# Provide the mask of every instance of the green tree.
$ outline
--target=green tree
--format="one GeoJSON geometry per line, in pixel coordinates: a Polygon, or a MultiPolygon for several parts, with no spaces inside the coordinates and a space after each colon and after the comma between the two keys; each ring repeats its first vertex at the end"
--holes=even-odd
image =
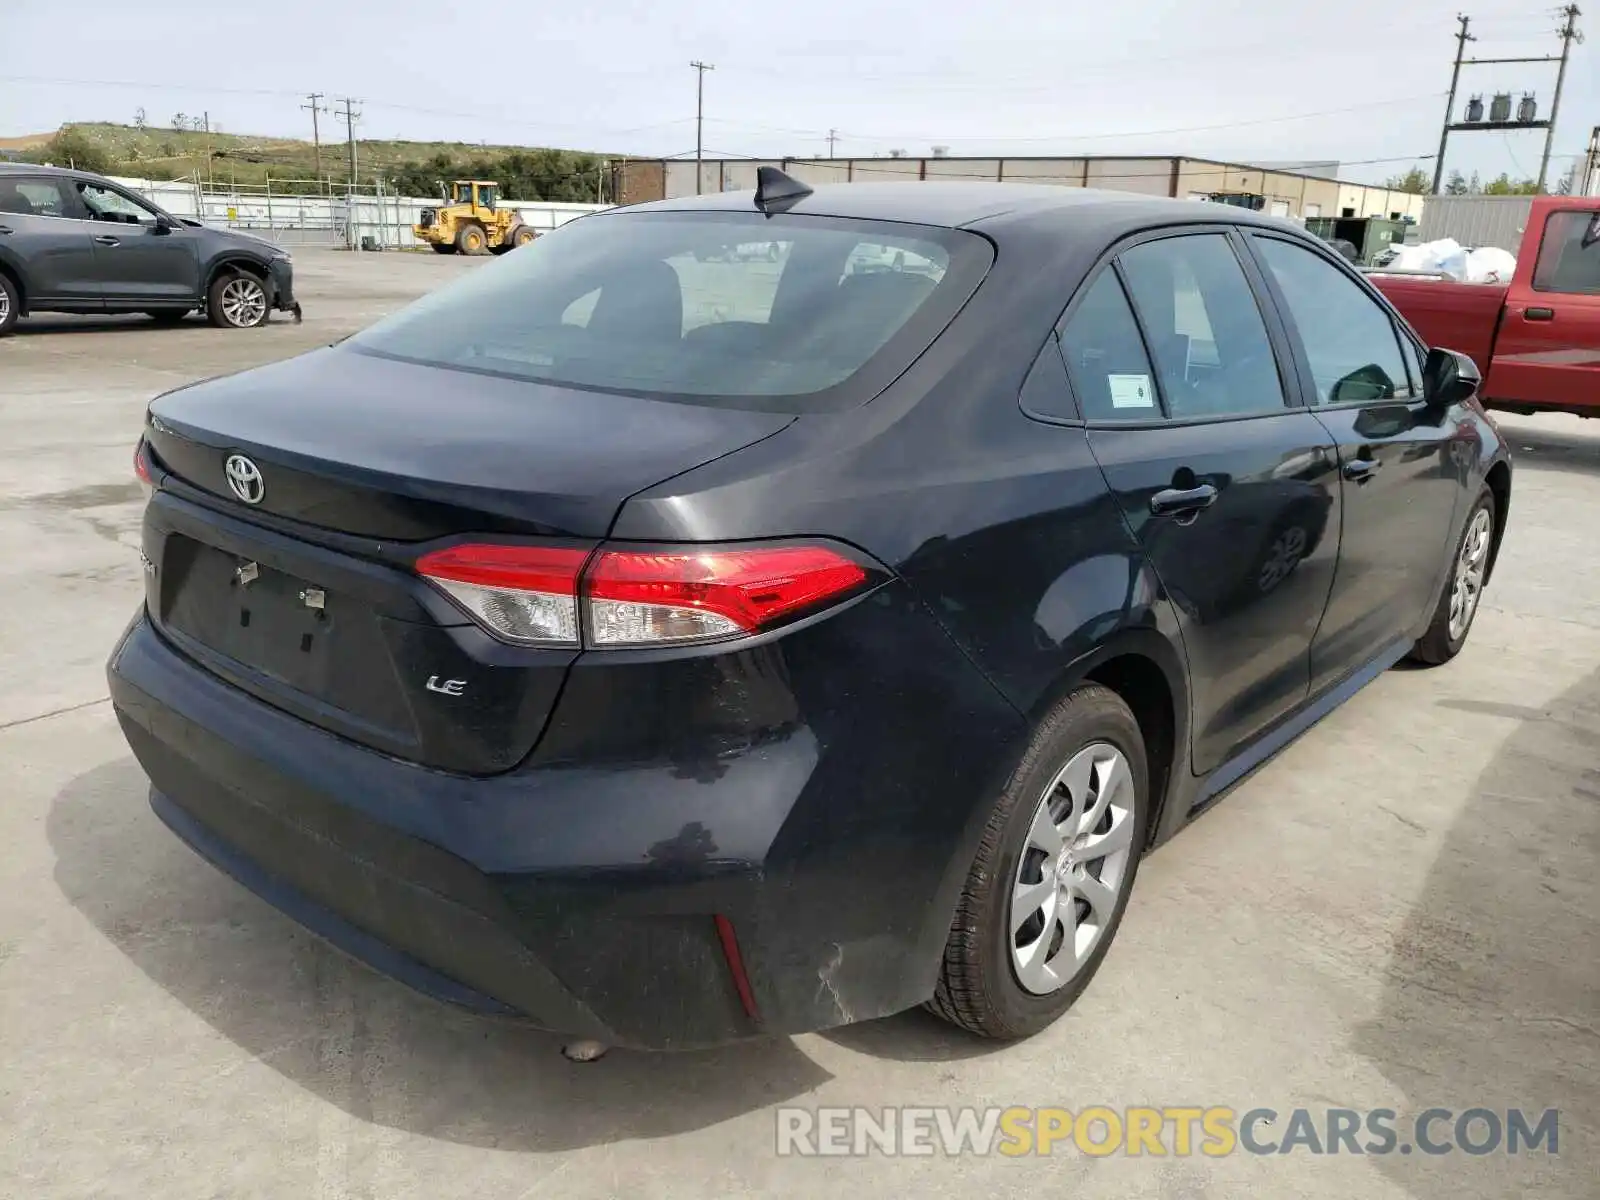
{"type": "Polygon", "coordinates": [[[112,166],[110,156],[80,131],[69,126],[63,128],[55,135],[34,155],[39,161],[68,166],[100,174],[110,173],[112,166]]]}
{"type": "Polygon", "coordinates": [[[1488,195],[1527,195],[1536,194],[1539,190],[1535,181],[1531,179],[1512,180],[1507,173],[1502,173],[1483,187],[1483,194],[1488,195]]]}
{"type": "Polygon", "coordinates": [[[1444,193],[1450,195],[1462,195],[1467,194],[1469,187],[1468,183],[1459,170],[1452,170],[1444,186],[1444,193]]]}
{"type": "Polygon", "coordinates": [[[1388,189],[1422,195],[1431,192],[1431,179],[1420,166],[1415,166],[1403,174],[1390,177],[1385,184],[1388,189]]]}

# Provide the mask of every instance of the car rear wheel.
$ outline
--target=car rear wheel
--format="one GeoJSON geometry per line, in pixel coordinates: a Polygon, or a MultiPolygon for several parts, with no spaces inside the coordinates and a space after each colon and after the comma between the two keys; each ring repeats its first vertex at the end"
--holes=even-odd
{"type": "Polygon", "coordinates": [[[243,272],[221,274],[212,284],[208,296],[208,317],[213,325],[230,328],[254,328],[266,323],[269,311],[269,303],[265,284],[256,276],[243,272]]]}
{"type": "Polygon", "coordinates": [[[941,1017],[984,1037],[1024,1038],[1048,1026],[1072,1005],[1097,971],[1115,935],[1135,877],[1149,822],[1148,771],[1144,741],[1133,714],[1117,694],[1099,685],[1085,685],[1068,696],[1040,724],[990,816],[955,915],[937,988],[929,1007],[941,1017]]]}
{"type": "Polygon", "coordinates": [[[20,315],[20,298],[15,284],[4,274],[0,272],[0,337],[7,335],[13,330],[20,315]]]}
{"type": "Polygon", "coordinates": [[[1412,660],[1427,666],[1440,665],[1454,658],[1466,643],[1479,606],[1493,548],[1495,507],[1493,493],[1485,485],[1467,519],[1453,556],[1450,571],[1428,630],[1415,644],[1409,656],[1412,660]]]}
{"type": "Polygon", "coordinates": [[[485,235],[482,229],[474,225],[469,225],[463,227],[457,234],[456,245],[460,253],[468,255],[477,255],[483,253],[487,244],[485,235]]]}

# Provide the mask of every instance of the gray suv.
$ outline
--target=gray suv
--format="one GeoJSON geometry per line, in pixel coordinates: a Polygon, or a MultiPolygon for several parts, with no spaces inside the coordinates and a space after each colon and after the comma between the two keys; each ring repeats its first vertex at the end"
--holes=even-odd
{"type": "Polygon", "coordinates": [[[141,197],[98,175],[58,168],[0,162],[0,337],[10,332],[21,316],[44,311],[79,313],[144,313],[159,321],[176,322],[195,309],[203,309],[213,324],[241,329],[263,325],[273,309],[301,315],[294,297],[291,257],[273,243],[171,216],[141,197]]]}

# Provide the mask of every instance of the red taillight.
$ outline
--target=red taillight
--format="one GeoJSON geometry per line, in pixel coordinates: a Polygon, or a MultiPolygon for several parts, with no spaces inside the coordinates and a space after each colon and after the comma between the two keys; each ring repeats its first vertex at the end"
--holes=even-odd
{"type": "Polygon", "coordinates": [[[492,633],[505,640],[524,645],[579,646],[577,587],[579,573],[590,552],[585,549],[491,545],[460,545],[429,553],[417,561],[417,571],[442,589],[492,633]]]}
{"type": "Polygon", "coordinates": [[[136,445],[133,457],[134,472],[143,489],[147,500],[153,493],[155,485],[149,459],[146,441],[141,437],[136,445]]]}
{"type": "Polygon", "coordinates": [[[440,587],[497,637],[524,645],[579,646],[579,603],[583,602],[588,644],[598,647],[625,647],[702,642],[751,634],[843,598],[865,585],[869,574],[860,564],[828,547],[809,545],[695,550],[679,548],[586,551],[578,549],[475,544],[452,547],[427,554],[416,563],[418,572],[440,587]]]}
{"type": "Polygon", "coordinates": [[[584,575],[592,641],[599,646],[697,641],[751,633],[859,587],[868,577],[860,565],[823,546],[794,546],[693,552],[602,551],[584,575]]]}

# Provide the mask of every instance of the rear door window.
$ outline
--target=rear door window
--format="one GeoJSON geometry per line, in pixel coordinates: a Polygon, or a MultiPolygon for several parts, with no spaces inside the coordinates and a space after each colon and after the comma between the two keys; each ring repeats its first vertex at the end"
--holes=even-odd
{"type": "Polygon", "coordinates": [[[567,385],[784,411],[810,411],[861,403],[900,373],[930,344],[979,284],[993,259],[989,241],[961,230],[828,218],[717,212],[616,214],[573,222],[509,257],[488,265],[351,339],[354,348],[425,363],[567,385]]]}
{"type": "Polygon", "coordinates": [[[1286,403],[1274,352],[1256,298],[1226,234],[1208,233],[1164,238],[1134,246],[1118,259],[1149,345],[1169,414],[1176,419],[1284,412],[1286,403]]]}
{"type": "Polygon", "coordinates": [[[1553,214],[1548,218],[1533,279],[1534,290],[1600,295],[1600,211],[1567,211],[1553,214]]]}
{"type": "Polygon", "coordinates": [[[1311,250],[1277,238],[1255,237],[1254,242],[1281,292],[1294,328],[1300,337],[1315,384],[1318,404],[1332,404],[1412,398],[1414,393],[1395,325],[1387,311],[1341,270],[1311,250]]]}
{"type": "Polygon", "coordinates": [[[1085,420],[1100,421],[1148,420],[1162,416],[1153,372],[1136,320],[1115,270],[1103,268],[1062,328],[1060,341],[1081,411],[1085,420]]]}
{"type": "Polygon", "coordinates": [[[56,179],[26,178],[17,179],[0,176],[0,212],[22,215],[57,217],[72,217],[78,214],[70,207],[66,193],[56,179]]]}

